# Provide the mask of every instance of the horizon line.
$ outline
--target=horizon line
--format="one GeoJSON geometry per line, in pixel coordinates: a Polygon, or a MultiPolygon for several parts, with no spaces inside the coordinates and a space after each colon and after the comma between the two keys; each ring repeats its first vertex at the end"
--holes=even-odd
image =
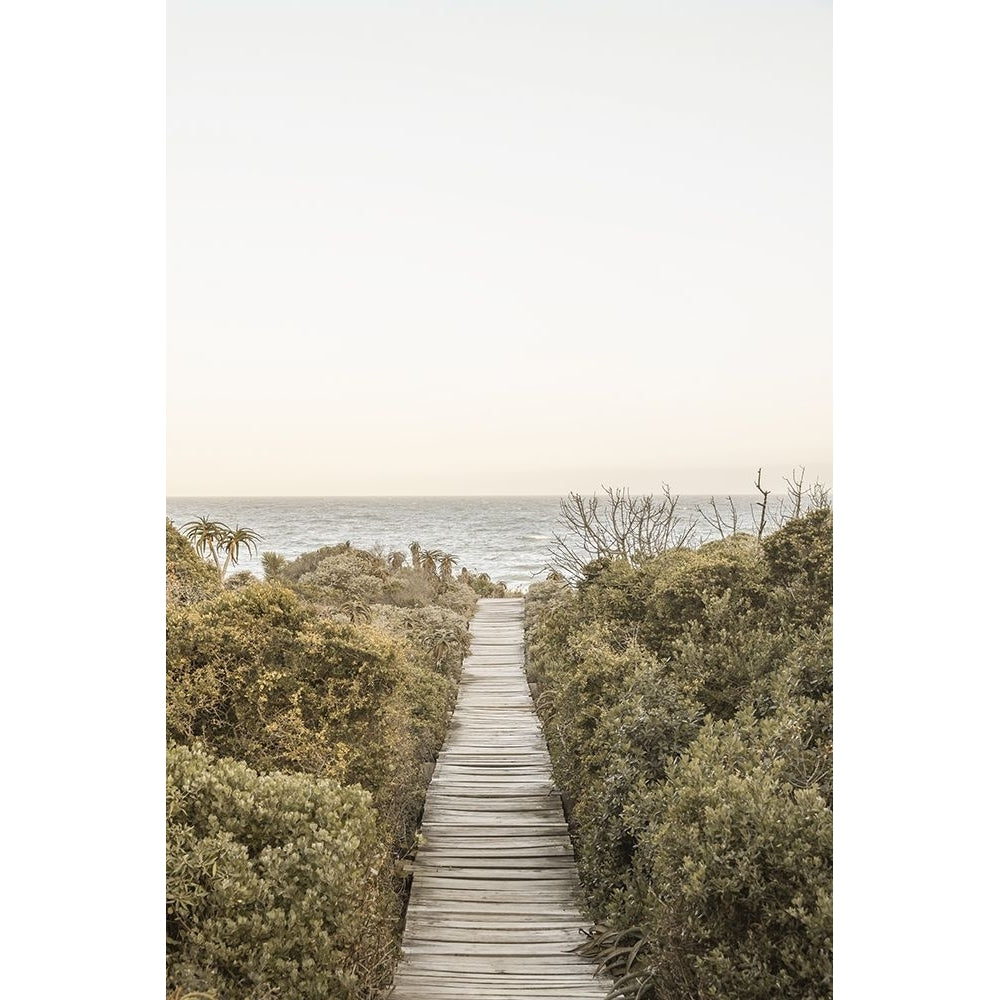
{"type": "MultiPolygon", "coordinates": [[[[403,494],[377,494],[369,493],[347,494],[300,494],[296,493],[278,494],[165,494],[167,500],[203,499],[208,500],[245,499],[459,499],[528,498],[562,498],[572,493],[592,495],[583,491],[568,491],[561,493],[509,493],[403,494]]],[[[674,497],[693,496],[720,496],[749,497],[758,496],[758,493],[741,493],[722,491],[671,493],[674,497]]],[[[625,489],[628,492],[639,495],[648,495],[650,491],[625,489]]],[[[602,489],[590,492],[594,494],[604,493],[602,489]]]]}

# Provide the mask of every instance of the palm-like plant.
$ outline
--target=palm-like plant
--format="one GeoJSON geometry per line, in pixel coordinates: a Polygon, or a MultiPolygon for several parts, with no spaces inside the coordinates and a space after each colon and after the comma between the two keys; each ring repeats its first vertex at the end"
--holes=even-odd
{"type": "Polygon", "coordinates": [[[217,544],[220,552],[224,554],[225,559],[220,571],[220,578],[224,577],[230,565],[236,565],[239,560],[241,550],[245,548],[248,556],[256,554],[257,548],[257,542],[261,540],[261,536],[253,530],[241,527],[229,528],[223,525],[224,531],[217,544]]]}
{"type": "Polygon", "coordinates": [[[231,528],[222,522],[211,521],[206,515],[183,524],[181,530],[192,543],[196,551],[204,558],[210,558],[219,573],[220,583],[224,578],[227,570],[238,563],[241,552],[244,548],[248,555],[256,554],[258,542],[262,537],[254,531],[238,526],[231,528]]]}
{"type": "Polygon", "coordinates": [[[266,551],[261,555],[261,560],[265,575],[265,580],[272,581],[278,580],[282,578],[284,569],[287,565],[287,560],[284,556],[272,551],[266,551]]]}
{"type": "Polygon", "coordinates": [[[183,524],[181,530],[192,543],[196,551],[203,557],[209,556],[218,570],[219,564],[218,549],[222,538],[229,529],[223,523],[210,520],[206,515],[183,524]]]}
{"type": "Polygon", "coordinates": [[[421,557],[421,566],[424,572],[430,576],[436,577],[437,573],[437,561],[443,556],[443,552],[434,548],[433,550],[424,550],[421,557]]]}
{"type": "Polygon", "coordinates": [[[372,610],[370,604],[362,598],[356,596],[351,598],[343,605],[343,610],[352,624],[363,623],[369,623],[372,619],[372,610]]]}
{"type": "Polygon", "coordinates": [[[456,561],[456,557],[447,553],[442,553],[439,558],[439,567],[442,580],[446,580],[451,578],[453,569],[456,561]]]}
{"type": "Polygon", "coordinates": [[[435,661],[435,666],[439,667],[452,650],[457,646],[458,641],[455,635],[450,629],[444,628],[436,629],[433,633],[430,642],[431,653],[435,661]]]}
{"type": "Polygon", "coordinates": [[[388,557],[388,562],[392,570],[397,571],[401,569],[405,563],[405,554],[397,550],[393,550],[388,557]]]}
{"type": "Polygon", "coordinates": [[[421,557],[421,548],[417,540],[410,543],[409,549],[412,557],[413,567],[415,569],[419,569],[421,562],[420,555],[421,557]]]}

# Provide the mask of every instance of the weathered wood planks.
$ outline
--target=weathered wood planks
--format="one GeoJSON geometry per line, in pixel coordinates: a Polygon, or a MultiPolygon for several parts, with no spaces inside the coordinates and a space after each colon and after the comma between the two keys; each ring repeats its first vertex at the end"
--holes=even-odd
{"type": "Polygon", "coordinates": [[[549,755],[524,676],[523,599],[483,599],[471,624],[472,651],[465,661],[456,709],[427,794],[402,945],[403,954],[390,995],[395,1000],[508,1000],[536,997],[548,1000],[603,1000],[611,981],[595,977],[595,967],[572,950],[583,941],[577,871],[558,792],[553,785],[549,755]]]}

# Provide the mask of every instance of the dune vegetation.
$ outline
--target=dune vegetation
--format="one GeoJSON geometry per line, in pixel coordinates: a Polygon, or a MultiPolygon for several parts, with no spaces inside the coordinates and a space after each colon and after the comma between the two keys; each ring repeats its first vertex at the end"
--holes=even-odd
{"type": "Polygon", "coordinates": [[[479,596],[502,596],[506,589],[483,576],[453,573],[454,558],[413,544],[411,554],[367,552],[340,543],[290,560],[264,553],[265,580],[242,571],[223,575],[227,553],[231,566],[254,537],[203,520],[181,530],[166,522],[167,922],[167,996],[207,996],[225,1000],[331,1000],[375,997],[388,982],[395,964],[406,885],[403,861],[411,849],[434,759],[444,737],[468,640],[467,624],[479,596]]]}
{"type": "MultiPolygon", "coordinates": [[[[755,529],[747,532],[732,505],[714,501],[701,513],[719,537],[695,546],[689,526],[678,524],[669,490],[659,500],[607,489],[603,498],[567,497],[547,581],[531,586],[526,599],[527,672],[569,821],[592,927],[581,948],[614,977],[622,1000],[705,1000],[709,998],[824,1000],[832,994],[832,517],[826,492],[792,478],[788,506],[775,509],[763,492],[755,529]]],[[[408,553],[359,550],[344,542],[290,559],[263,553],[264,580],[237,569],[242,553],[255,550],[256,535],[204,519],[179,527],[166,523],[167,1000],[372,1000],[383,995],[397,962],[407,886],[406,871],[434,761],[447,731],[477,598],[508,596],[505,586],[455,569],[454,556],[413,543],[408,553]]]]}
{"type": "Polygon", "coordinates": [[[574,583],[558,576],[530,588],[527,603],[528,674],[552,755],[555,780],[562,791],[594,929],[585,950],[616,978],[620,997],[651,1000],[827,998],[832,994],[832,513],[821,490],[773,531],[762,517],[757,533],[734,532],[694,548],[679,544],[651,553],[630,549],[581,564],[574,583]]]}

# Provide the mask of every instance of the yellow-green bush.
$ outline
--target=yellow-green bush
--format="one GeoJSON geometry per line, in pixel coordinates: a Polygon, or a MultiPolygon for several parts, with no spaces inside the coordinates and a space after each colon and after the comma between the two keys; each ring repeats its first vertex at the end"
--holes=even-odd
{"type": "Polygon", "coordinates": [[[433,671],[457,681],[461,673],[462,662],[469,651],[471,644],[467,617],[447,607],[433,605],[406,609],[383,605],[373,609],[373,622],[390,633],[406,640],[412,648],[414,659],[433,671]]]}
{"type": "Polygon", "coordinates": [[[450,570],[419,566],[408,566],[393,558],[402,554],[394,553],[387,557],[380,552],[354,548],[347,542],[305,553],[291,560],[272,552],[263,552],[262,561],[267,581],[290,587],[295,593],[333,612],[340,610],[352,617],[359,606],[388,605],[415,609],[433,607],[455,611],[465,619],[471,618],[481,592],[505,591],[503,585],[494,585],[484,573],[472,578],[466,572],[459,578],[452,577],[450,570]]]}
{"type": "Polygon", "coordinates": [[[629,958],[629,974],[618,981],[623,995],[656,1000],[828,998],[831,990],[832,752],[832,517],[827,510],[791,522],[763,541],[740,535],[691,550],[675,550],[632,563],[603,559],[586,566],[576,587],[554,580],[530,588],[527,612],[528,667],[553,758],[554,771],[570,805],[571,830],[593,918],[609,928],[592,942],[593,953],[621,976],[629,958]]]}
{"type": "Polygon", "coordinates": [[[641,625],[641,638],[660,657],[671,656],[675,643],[691,622],[706,621],[706,612],[712,600],[726,594],[735,614],[750,618],[764,607],[768,596],[766,560],[759,540],[748,535],[738,535],[705,544],[696,550],[673,550],[651,560],[642,567],[642,574],[648,585],[644,619],[641,625]]]}
{"type": "Polygon", "coordinates": [[[763,541],[763,548],[768,564],[771,601],[775,612],[796,623],[816,625],[829,613],[833,598],[833,547],[832,510],[822,507],[792,521],[763,541]]]}
{"type": "Polygon", "coordinates": [[[465,620],[471,619],[475,612],[479,597],[474,589],[467,584],[450,577],[445,582],[439,592],[435,597],[434,602],[437,606],[456,612],[465,620]]]}
{"type": "Polygon", "coordinates": [[[386,973],[386,957],[391,954],[394,905],[384,872],[387,860],[368,792],[309,776],[277,773],[259,774],[240,761],[214,758],[198,747],[171,746],[167,753],[167,988],[188,991],[214,989],[223,1000],[259,1000],[279,995],[285,1000],[352,1000],[366,995],[366,983],[386,973]]]}
{"type": "Polygon", "coordinates": [[[167,735],[186,743],[199,738],[216,753],[242,758],[257,767],[297,769],[343,778],[354,754],[369,755],[366,743],[379,728],[379,709],[403,674],[402,652],[397,642],[370,626],[326,621],[290,591],[278,585],[258,583],[190,606],[167,608],[167,735]]]}
{"type": "Polygon", "coordinates": [[[589,894],[592,903],[600,912],[628,882],[632,857],[641,829],[628,823],[628,807],[645,795],[649,787],[663,778],[697,733],[702,710],[696,701],[680,692],[665,666],[633,640],[620,653],[598,640],[587,647],[575,668],[565,672],[543,701],[557,781],[570,802],[582,884],[589,894]]]}
{"type": "Polygon", "coordinates": [[[219,591],[220,586],[217,571],[195,552],[192,546],[171,521],[166,519],[166,599],[168,604],[173,603],[188,604],[205,598],[219,591]]]}
{"type": "Polygon", "coordinates": [[[361,550],[350,548],[327,556],[298,578],[303,588],[313,588],[317,591],[330,590],[337,596],[347,600],[363,600],[369,602],[380,600],[391,588],[389,567],[374,554],[361,550]]]}
{"type": "Polygon", "coordinates": [[[374,800],[387,841],[400,853],[411,845],[424,800],[429,777],[424,766],[434,760],[444,738],[457,690],[456,683],[417,664],[408,664],[400,682],[385,704],[381,717],[381,730],[358,748],[368,752],[355,755],[346,779],[358,781],[373,791],[374,800]]]}
{"type": "Polygon", "coordinates": [[[794,788],[782,779],[782,744],[791,734],[762,736],[750,714],[747,718],[708,724],[668,776],[626,819],[644,830],[637,843],[638,870],[655,890],[656,905],[646,907],[642,915],[648,937],[646,959],[663,996],[738,997],[742,1000],[819,1000],[832,994],[832,812],[816,788],[794,788]]]}
{"type": "Polygon", "coordinates": [[[168,989],[174,996],[207,991],[221,1000],[326,997],[374,998],[392,973],[404,893],[394,862],[410,848],[426,791],[427,767],[443,742],[469,640],[467,620],[476,603],[470,585],[342,544],[289,560],[265,553],[266,582],[239,575],[220,587],[217,573],[168,522],[166,623],[168,778],[168,989]]]}

